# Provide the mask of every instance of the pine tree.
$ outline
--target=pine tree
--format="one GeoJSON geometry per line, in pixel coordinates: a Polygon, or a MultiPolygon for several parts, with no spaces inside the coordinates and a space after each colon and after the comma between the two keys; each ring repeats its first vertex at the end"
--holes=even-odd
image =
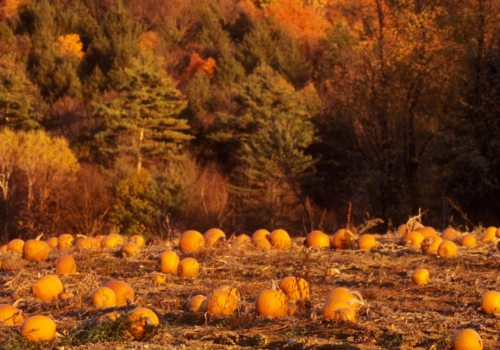
{"type": "Polygon", "coordinates": [[[153,160],[163,160],[174,159],[182,155],[183,144],[193,137],[185,132],[190,128],[186,120],[179,118],[179,113],[185,108],[186,103],[179,91],[174,88],[172,82],[167,78],[160,76],[158,67],[148,55],[132,61],[133,68],[125,70],[129,83],[118,91],[120,96],[110,102],[100,104],[96,106],[96,112],[103,121],[103,131],[96,136],[102,144],[102,150],[101,155],[109,167],[118,155],[128,155],[134,158],[137,171],[140,172],[143,164],[153,160]]]}

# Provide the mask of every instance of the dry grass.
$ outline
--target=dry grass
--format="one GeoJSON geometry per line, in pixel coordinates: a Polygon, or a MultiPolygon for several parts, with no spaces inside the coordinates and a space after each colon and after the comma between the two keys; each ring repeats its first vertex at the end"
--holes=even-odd
{"type": "Polygon", "coordinates": [[[114,250],[52,252],[46,263],[29,262],[12,253],[1,252],[2,270],[0,277],[0,303],[12,303],[18,299],[24,299],[19,306],[26,315],[43,314],[54,319],[62,337],[43,346],[27,344],[19,337],[17,329],[0,328],[3,349],[32,349],[65,345],[64,349],[86,349],[93,350],[108,348],[135,349],[147,344],[149,349],[161,349],[168,344],[173,348],[241,349],[274,348],[300,349],[448,349],[451,336],[458,329],[474,327],[485,341],[485,349],[496,349],[500,321],[477,310],[481,295],[488,290],[500,290],[498,272],[500,255],[490,244],[474,249],[460,248],[457,257],[447,259],[425,256],[397,245],[395,236],[387,235],[380,239],[384,248],[368,253],[355,250],[340,251],[305,249],[297,239],[292,250],[284,252],[274,251],[266,252],[254,250],[253,246],[235,246],[225,245],[215,248],[208,248],[197,254],[178,254],[182,257],[192,256],[200,262],[201,272],[197,278],[185,278],[169,275],[166,284],[154,285],[151,277],[158,269],[158,256],[165,249],[158,245],[143,248],[140,255],[124,259],[117,256],[114,250]],[[135,304],[115,309],[125,314],[137,306],[152,308],[162,322],[150,335],[138,343],[126,336],[127,323],[115,324],[115,328],[95,322],[96,318],[111,310],[96,310],[91,303],[91,295],[96,288],[113,279],[125,280],[136,292],[135,304]],[[311,304],[304,305],[298,316],[273,319],[258,316],[254,310],[254,301],[259,291],[270,287],[272,279],[277,280],[290,275],[306,278],[311,288],[311,304]],[[78,265],[79,271],[76,275],[60,276],[66,290],[76,296],[66,301],[41,302],[32,296],[30,287],[40,277],[53,272],[53,263],[59,255],[72,254],[78,265]],[[223,317],[185,311],[184,306],[192,295],[205,294],[222,285],[229,285],[238,289],[242,297],[241,307],[235,315],[223,317]],[[319,314],[319,309],[325,301],[327,293],[337,286],[343,286],[360,291],[367,303],[358,313],[356,323],[326,321],[319,314]],[[424,287],[411,284],[411,272],[417,268],[427,268],[430,272],[432,282],[424,287]],[[330,267],[340,270],[339,276],[324,276],[330,267]]]}

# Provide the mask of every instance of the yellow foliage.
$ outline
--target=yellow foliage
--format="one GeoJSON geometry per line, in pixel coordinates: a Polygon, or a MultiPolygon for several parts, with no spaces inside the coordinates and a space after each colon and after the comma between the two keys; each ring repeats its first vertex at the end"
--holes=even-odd
{"type": "Polygon", "coordinates": [[[158,41],[158,34],[152,31],[148,31],[140,35],[139,40],[139,46],[142,51],[152,51],[156,48],[158,41]]]}
{"type": "Polygon", "coordinates": [[[85,55],[83,51],[82,53],[83,45],[80,40],[80,36],[77,34],[69,34],[64,36],[60,36],[55,43],[55,45],[61,54],[65,56],[76,56],[77,58],[81,58],[85,55]]]}

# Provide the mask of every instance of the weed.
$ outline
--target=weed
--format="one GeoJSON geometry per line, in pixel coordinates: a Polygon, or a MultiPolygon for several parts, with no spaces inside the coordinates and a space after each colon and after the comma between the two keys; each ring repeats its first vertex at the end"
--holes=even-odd
{"type": "Polygon", "coordinates": [[[400,346],[405,342],[406,337],[403,335],[398,334],[393,337],[393,338],[385,340],[382,344],[383,347],[386,348],[391,349],[389,348],[400,346]]]}
{"type": "Polygon", "coordinates": [[[302,337],[307,333],[307,329],[301,327],[299,328],[295,328],[291,330],[285,334],[285,339],[294,339],[302,337]]]}
{"type": "Polygon", "coordinates": [[[17,332],[13,331],[9,331],[6,335],[6,339],[0,344],[0,348],[6,350],[37,350],[42,349],[55,348],[55,341],[31,342],[27,339],[23,337],[17,332]]]}

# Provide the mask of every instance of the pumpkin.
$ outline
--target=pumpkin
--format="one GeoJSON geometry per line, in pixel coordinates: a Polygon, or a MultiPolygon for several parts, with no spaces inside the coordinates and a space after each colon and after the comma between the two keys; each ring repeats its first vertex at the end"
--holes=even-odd
{"type": "Polygon", "coordinates": [[[200,232],[193,230],[188,230],[183,233],[180,239],[179,244],[179,249],[183,252],[188,252],[195,253],[201,251],[205,246],[205,240],[203,236],[200,232]]]}
{"type": "Polygon", "coordinates": [[[219,289],[213,291],[208,295],[207,302],[207,310],[210,314],[217,315],[230,315],[234,313],[238,306],[238,299],[232,294],[219,289]]]}
{"type": "Polygon", "coordinates": [[[69,299],[74,297],[74,294],[72,293],[63,293],[60,295],[60,299],[65,300],[69,299]]]}
{"type": "Polygon", "coordinates": [[[254,246],[259,250],[270,250],[272,247],[270,243],[267,238],[262,238],[255,241],[254,242],[254,246]]]}
{"type": "Polygon", "coordinates": [[[288,301],[285,294],[281,291],[269,289],[265,289],[260,292],[257,297],[255,302],[256,308],[257,313],[263,316],[276,317],[280,317],[287,314],[288,308],[288,301]]]}
{"type": "Polygon", "coordinates": [[[279,287],[284,293],[289,301],[306,300],[310,299],[310,290],[308,284],[305,280],[301,278],[297,278],[293,276],[289,276],[282,279],[279,283],[279,287]]]}
{"type": "Polygon", "coordinates": [[[483,233],[482,235],[481,242],[485,243],[486,242],[495,241],[496,237],[497,228],[493,227],[488,227],[483,233]]]}
{"type": "Polygon", "coordinates": [[[424,238],[421,244],[421,248],[422,252],[426,255],[437,255],[438,248],[442,241],[443,241],[440,236],[435,235],[433,236],[428,236],[424,238]]]}
{"type": "Polygon", "coordinates": [[[8,251],[8,246],[7,245],[3,245],[0,247],[0,251],[8,251]]]}
{"type": "Polygon", "coordinates": [[[216,289],[217,290],[223,291],[232,295],[239,301],[241,301],[241,297],[239,293],[236,288],[234,288],[228,285],[224,285],[216,289]]]}
{"type": "Polygon", "coordinates": [[[194,295],[188,302],[186,306],[186,307],[189,311],[198,312],[206,312],[207,310],[207,297],[206,297],[202,295],[194,295]]]}
{"type": "Polygon", "coordinates": [[[308,247],[322,248],[326,247],[330,247],[330,237],[321,231],[318,230],[314,230],[308,234],[305,244],[308,247]]]}
{"type": "Polygon", "coordinates": [[[242,234],[238,236],[234,240],[236,244],[243,244],[251,242],[251,238],[247,235],[246,234],[242,234]]]}
{"type": "Polygon", "coordinates": [[[54,248],[58,247],[58,237],[52,237],[50,238],[45,242],[48,244],[48,245],[50,249],[54,249],[54,248]]]}
{"type": "Polygon", "coordinates": [[[337,297],[330,297],[325,303],[321,309],[321,315],[328,319],[334,319],[336,311],[340,309],[346,308],[350,308],[348,302],[341,298],[337,297]]]}
{"type": "Polygon", "coordinates": [[[267,236],[271,234],[270,233],[268,230],[262,229],[258,229],[260,230],[255,231],[252,235],[251,239],[253,243],[258,240],[263,238],[267,238],[267,236]]]}
{"type": "Polygon", "coordinates": [[[448,227],[450,228],[447,228],[442,232],[441,237],[443,240],[456,241],[460,240],[462,236],[462,235],[458,230],[457,232],[454,228],[448,227]]]}
{"type": "Polygon", "coordinates": [[[89,250],[98,247],[97,241],[92,237],[84,237],[84,236],[78,238],[75,244],[75,248],[78,250],[89,250]]]}
{"type": "Polygon", "coordinates": [[[420,249],[421,247],[421,242],[422,242],[424,238],[422,234],[418,232],[414,231],[412,231],[404,236],[402,241],[402,245],[403,245],[410,248],[416,249],[420,249]]]}
{"type": "Polygon", "coordinates": [[[477,243],[476,239],[473,235],[469,234],[466,234],[462,239],[461,245],[465,247],[473,248],[476,247],[477,243]]]}
{"type": "Polygon", "coordinates": [[[32,291],[35,297],[42,300],[47,301],[51,301],[56,298],[64,291],[63,284],[57,276],[53,275],[48,275],[41,278],[32,285],[32,291]]]}
{"type": "Polygon", "coordinates": [[[131,242],[126,242],[128,243],[123,244],[120,249],[120,253],[122,256],[123,257],[133,256],[138,254],[139,252],[139,248],[135,243],[131,242]]]}
{"type": "Polygon", "coordinates": [[[143,338],[144,334],[146,325],[155,326],[159,325],[159,320],[156,314],[152,310],[142,307],[138,307],[132,311],[128,317],[128,321],[133,323],[129,332],[137,339],[143,338]]]}
{"type": "Polygon", "coordinates": [[[47,259],[50,250],[48,244],[44,241],[39,240],[43,234],[34,239],[35,240],[31,239],[25,242],[23,249],[23,255],[25,259],[39,261],[44,261],[47,259]]]}
{"type": "Polygon", "coordinates": [[[359,308],[363,303],[363,298],[362,298],[360,293],[355,291],[352,291],[344,287],[338,287],[331,291],[327,296],[327,300],[333,298],[339,298],[347,302],[349,307],[355,310],[359,308]]]}
{"type": "Polygon", "coordinates": [[[135,243],[138,247],[145,246],[145,241],[143,237],[139,235],[133,235],[128,239],[128,243],[129,242],[135,243]]]}
{"type": "Polygon", "coordinates": [[[403,224],[399,226],[396,232],[398,236],[402,237],[408,233],[408,231],[407,224],[403,224]]]}
{"type": "Polygon", "coordinates": [[[103,286],[113,290],[116,296],[116,300],[117,306],[122,306],[127,305],[127,299],[130,298],[133,302],[135,299],[135,294],[133,289],[127,283],[122,281],[113,280],[108,282],[103,286]]]}
{"type": "Polygon", "coordinates": [[[25,242],[23,240],[19,239],[12,239],[7,245],[8,250],[14,252],[21,253],[22,255],[25,242]]]}
{"type": "Polygon", "coordinates": [[[0,324],[7,326],[18,326],[22,324],[26,317],[17,307],[7,304],[0,304],[0,324]]]}
{"type": "Polygon", "coordinates": [[[374,236],[370,234],[365,234],[361,236],[360,236],[357,241],[359,249],[366,251],[369,251],[377,248],[377,244],[376,240],[374,236]]]}
{"type": "Polygon", "coordinates": [[[26,319],[23,323],[21,327],[21,335],[27,339],[32,342],[54,340],[56,333],[56,326],[54,322],[49,317],[43,316],[38,315],[36,316],[32,316],[26,319]]]}
{"type": "Polygon", "coordinates": [[[101,244],[102,240],[107,236],[102,235],[98,235],[92,238],[96,239],[95,240],[97,245],[97,248],[101,247],[101,244]]]}
{"type": "Polygon", "coordinates": [[[349,231],[345,229],[341,229],[336,232],[332,238],[332,245],[337,249],[346,249],[351,248],[353,247],[355,242],[355,238],[353,234],[349,231]]]}
{"type": "Polygon", "coordinates": [[[226,238],[226,237],[225,233],[221,230],[216,228],[213,228],[205,232],[204,236],[205,244],[208,247],[212,247],[216,245],[219,241],[225,242],[226,238]]]}
{"type": "Polygon", "coordinates": [[[180,261],[179,264],[178,270],[179,276],[184,277],[193,277],[198,275],[199,273],[200,268],[198,262],[193,258],[188,257],[180,261]]]}
{"type": "Polygon", "coordinates": [[[115,292],[111,288],[105,287],[100,287],[93,292],[92,298],[92,302],[94,306],[98,309],[104,309],[118,306],[117,305],[117,300],[115,292]]]}
{"type": "Polygon", "coordinates": [[[492,291],[487,291],[489,292],[484,293],[481,299],[481,307],[483,311],[487,314],[499,314],[500,312],[500,293],[492,291]]]}
{"type": "Polygon", "coordinates": [[[457,246],[451,241],[444,240],[439,246],[438,249],[438,255],[442,258],[444,258],[454,256],[457,254],[457,246]]]}
{"type": "Polygon", "coordinates": [[[281,229],[276,229],[278,230],[275,230],[269,235],[268,240],[270,241],[271,245],[274,249],[281,250],[286,250],[290,248],[291,244],[291,240],[289,235],[286,231],[281,229]]]}
{"type": "Polygon", "coordinates": [[[348,307],[349,308],[341,308],[334,311],[333,314],[328,314],[327,318],[332,319],[338,321],[344,321],[355,322],[355,317],[356,313],[355,312],[352,308],[348,307]]]}
{"type": "Polygon", "coordinates": [[[475,330],[471,329],[466,329],[458,331],[454,334],[451,341],[452,345],[452,350],[483,350],[483,342],[480,336],[475,330]]]}
{"type": "Polygon", "coordinates": [[[178,272],[179,258],[177,254],[175,252],[171,251],[165,251],[167,252],[163,252],[160,256],[160,271],[163,273],[170,273],[175,274],[178,272]]]}
{"type": "Polygon", "coordinates": [[[103,237],[100,243],[101,247],[104,248],[115,248],[115,247],[123,245],[125,242],[122,236],[121,236],[117,234],[110,234],[104,237],[103,237]]]}
{"type": "Polygon", "coordinates": [[[430,277],[428,270],[424,269],[416,269],[412,275],[412,280],[414,284],[419,285],[424,285],[428,284],[429,280],[429,275],[430,277]]]}
{"type": "Polygon", "coordinates": [[[153,282],[156,284],[161,284],[166,283],[166,275],[162,273],[155,273],[153,277],[153,282]]]}
{"type": "Polygon", "coordinates": [[[105,314],[104,314],[99,317],[98,320],[98,321],[102,322],[111,321],[116,321],[119,315],[118,313],[114,312],[110,312],[105,314]]]}
{"type": "Polygon", "coordinates": [[[67,255],[61,257],[56,260],[55,264],[56,270],[58,274],[68,275],[76,273],[77,269],[77,266],[75,261],[72,256],[67,255]]]}
{"type": "Polygon", "coordinates": [[[74,239],[70,234],[63,234],[58,237],[58,245],[59,249],[66,249],[72,247],[74,239]]]}
{"type": "Polygon", "coordinates": [[[433,228],[429,226],[425,226],[425,227],[416,228],[414,231],[421,233],[424,237],[424,238],[430,236],[436,236],[438,235],[437,231],[433,228]]]}

